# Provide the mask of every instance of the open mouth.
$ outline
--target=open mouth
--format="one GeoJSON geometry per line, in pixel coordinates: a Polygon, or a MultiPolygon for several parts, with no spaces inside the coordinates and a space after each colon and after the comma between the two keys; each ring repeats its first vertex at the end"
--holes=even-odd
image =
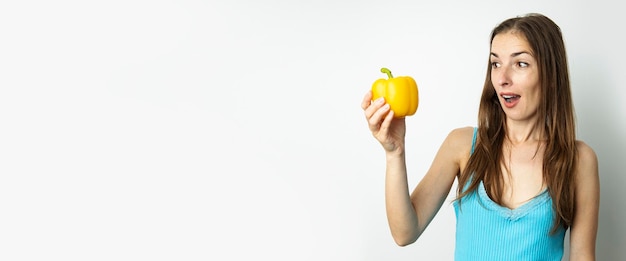
{"type": "Polygon", "coordinates": [[[504,102],[511,103],[516,101],[521,97],[518,95],[501,95],[501,97],[506,101],[504,102]]]}

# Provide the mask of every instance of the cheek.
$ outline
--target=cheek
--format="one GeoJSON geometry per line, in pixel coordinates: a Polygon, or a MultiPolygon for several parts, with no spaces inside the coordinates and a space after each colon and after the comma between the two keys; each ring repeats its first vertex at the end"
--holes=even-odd
{"type": "Polygon", "coordinates": [[[531,92],[529,93],[532,98],[532,102],[536,108],[537,107],[538,107],[541,102],[541,94],[540,87],[538,86],[534,86],[531,92]]]}
{"type": "Polygon", "coordinates": [[[493,88],[496,89],[496,86],[498,86],[497,79],[497,77],[493,71],[491,73],[490,71],[489,79],[490,83],[491,83],[493,88]]]}

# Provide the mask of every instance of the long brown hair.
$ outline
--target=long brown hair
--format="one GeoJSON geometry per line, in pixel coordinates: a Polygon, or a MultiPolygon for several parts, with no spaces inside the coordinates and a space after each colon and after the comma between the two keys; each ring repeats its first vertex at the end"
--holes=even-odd
{"type": "MultiPolygon", "coordinates": [[[[553,202],[553,207],[557,213],[552,230],[554,233],[560,225],[566,229],[571,226],[574,214],[574,199],[575,183],[574,175],[577,151],[576,146],[575,119],[571,93],[566,52],[560,28],[550,19],[540,14],[528,14],[528,15],[507,19],[492,30],[490,44],[497,34],[513,31],[526,38],[538,62],[541,99],[537,112],[540,117],[538,128],[542,131],[546,140],[543,162],[543,178],[553,202]]],[[[506,116],[503,111],[491,80],[491,67],[489,65],[479,106],[477,139],[475,148],[465,168],[461,173],[458,181],[457,200],[461,203],[462,197],[475,191],[481,180],[489,196],[498,204],[502,204],[503,182],[501,167],[503,160],[503,144],[506,133],[506,116]]]]}

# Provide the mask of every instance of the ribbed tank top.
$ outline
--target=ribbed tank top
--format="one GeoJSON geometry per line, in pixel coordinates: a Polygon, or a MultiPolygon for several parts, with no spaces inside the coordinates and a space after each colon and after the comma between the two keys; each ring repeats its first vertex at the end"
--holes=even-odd
{"type": "MultiPolygon", "coordinates": [[[[489,197],[482,182],[476,190],[462,198],[460,205],[457,201],[453,203],[457,220],[456,225],[455,261],[490,261],[502,261],[506,260],[517,261],[561,261],[563,254],[565,229],[559,228],[555,234],[550,234],[555,214],[552,204],[552,199],[546,190],[517,208],[511,209],[497,204],[489,197]]],[[[471,153],[473,153],[476,140],[477,129],[475,127],[472,144],[471,153]]]]}

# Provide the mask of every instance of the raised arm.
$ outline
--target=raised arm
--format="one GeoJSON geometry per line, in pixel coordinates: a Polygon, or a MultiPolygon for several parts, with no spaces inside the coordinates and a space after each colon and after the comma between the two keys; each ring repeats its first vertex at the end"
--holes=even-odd
{"type": "Polygon", "coordinates": [[[381,144],[385,150],[386,158],[385,199],[387,217],[392,236],[398,245],[405,246],[416,241],[441,207],[450,190],[455,178],[467,160],[471,146],[472,128],[464,128],[455,130],[450,133],[439,149],[429,170],[414,191],[410,195],[407,177],[404,136],[406,131],[405,119],[394,119],[393,114],[381,99],[370,103],[371,95],[368,91],[364,98],[362,104],[369,127],[373,135],[381,144]]]}
{"type": "Polygon", "coordinates": [[[467,127],[453,130],[448,135],[440,147],[427,173],[415,188],[411,195],[412,202],[418,217],[418,224],[417,228],[419,236],[423,232],[439,210],[449,194],[454,181],[467,162],[469,158],[473,133],[473,128],[467,127]]]}

